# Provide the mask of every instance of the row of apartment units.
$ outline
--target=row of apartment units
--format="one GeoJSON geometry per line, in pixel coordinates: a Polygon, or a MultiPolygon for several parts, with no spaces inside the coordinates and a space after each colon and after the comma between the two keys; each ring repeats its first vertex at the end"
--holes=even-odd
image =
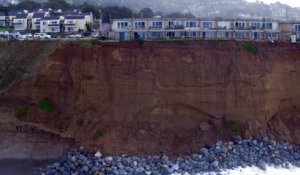
{"type": "Polygon", "coordinates": [[[31,12],[23,11],[21,12],[10,12],[6,14],[0,11],[0,26],[12,27],[16,31],[36,31],[46,33],[69,32],[76,32],[81,30],[85,30],[86,26],[86,23],[93,23],[93,13],[82,13],[79,11],[73,11],[70,13],[64,14],[60,12],[59,13],[50,11],[45,11],[31,12]]]}
{"type": "Polygon", "coordinates": [[[300,23],[281,23],[277,21],[267,20],[235,19],[237,20],[224,20],[190,19],[179,19],[157,18],[150,19],[120,19],[112,20],[111,27],[110,37],[117,40],[146,39],[175,38],[197,38],[212,39],[216,38],[225,39],[246,39],[257,40],[270,39],[274,40],[283,39],[289,39],[292,35],[296,35],[298,40],[300,37],[300,23]]]}

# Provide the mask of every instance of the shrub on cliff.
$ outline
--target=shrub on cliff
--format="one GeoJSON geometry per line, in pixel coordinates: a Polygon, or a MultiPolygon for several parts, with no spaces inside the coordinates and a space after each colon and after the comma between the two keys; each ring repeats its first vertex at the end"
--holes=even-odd
{"type": "Polygon", "coordinates": [[[250,43],[245,43],[243,46],[244,49],[251,52],[256,53],[258,52],[258,50],[256,46],[254,44],[250,43]]]}
{"type": "Polygon", "coordinates": [[[238,121],[231,120],[227,122],[228,125],[231,130],[232,131],[236,134],[241,135],[242,133],[242,128],[240,124],[241,123],[236,122],[238,121]]]}
{"type": "Polygon", "coordinates": [[[38,106],[40,109],[48,112],[52,112],[54,108],[53,102],[49,99],[45,98],[47,99],[40,100],[42,101],[39,101],[38,106]]]}
{"type": "Polygon", "coordinates": [[[25,105],[20,107],[19,107],[15,114],[15,116],[19,118],[24,117],[26,116],[29,110],[29,107],[25,105]]]}
{"type": "Polygon", "coordinates": [[[93,39],[89,40],[90,39],[86,40],[82,40],[82,47],[87,48],[92,48],[96,47],[101,44],[101,43],[102,42],[97,39],[93,39]]]}
{"type": "Polygon", "coordinates": [[[95,140],[96,140],[103,136],[103,133],[100,131],[98,130],[94,133],[93,138],[95,140]]]}
{"type": "Polygon", "coordinates": [[[63,131],[64,132],[66,132],[69,128],[70,124],[67,122],[63,122],[59,125],[59,129],[63,131]]]}

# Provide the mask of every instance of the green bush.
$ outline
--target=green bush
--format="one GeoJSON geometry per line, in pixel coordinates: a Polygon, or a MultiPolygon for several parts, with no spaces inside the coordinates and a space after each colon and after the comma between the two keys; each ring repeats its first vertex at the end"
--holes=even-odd
{"type": "Polygon", "coordinates": [[[54,108],[53,102],[49,99],[45,98],[47,99],[40,100],[42,101],[39,101],[38,105],[40,109],[48,112],[52,112],[54,108]]]}
{"type": "Polygon", "coordinates": [[[219,128],[218,132],[219,132],[220,135],[224,135],[225,133],[225,129],[223,128],[219,128]]]}
{"type": "Polygon", "coordinates": [[[258,52],[258,50],[256,46],[254,44],[250,43],[245,43],[243,46],[244,49],[251,52],[256,53],[258,52]]]}
{"type": "Polygon", "coordinates": [[[95,140],[96,140],[103,136],[103,133],[100,131],[98,130],[94,133],[93,138],[95,140]]]}
{"type": "Polygon", "coordinates": [[[231,120],[227,122],[228,125],[231,130],[235,133],[239,135],[243,134],[242,133],[242,128],[240,124],[236,121],[232,120],[231,120]]]}
{"type": "Polygon", "coordinates": [[[62,130],[64,132],[66,132],[69,128],[70,124],[67,122],[62,122],[59,127],[61,131],[62,130]]]}
{"type": "Polygon", "coordinates": [[[86,40],[82,40],[82,47],[87,48],[92,48],[97,46],[101,44],[101,41],[100,41],[96,39],[84,39],[86,40]]]}
{"type": "Polygon", "coordinates": [[[26,116],[29,110],[29,107],[25,105],[23,106],[22,106],[16,111],[15,115],[18,117],[22,117],[26,116]]]}

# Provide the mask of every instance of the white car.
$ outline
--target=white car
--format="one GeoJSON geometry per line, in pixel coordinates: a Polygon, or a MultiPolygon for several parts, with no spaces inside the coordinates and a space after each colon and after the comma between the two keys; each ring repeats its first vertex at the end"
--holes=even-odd
{"type": "Polygon", "coordinates": [[[69,38],[79,38],[83,37],[79,34],[72,34],[67,36],[69,38]]]}
{"type": "Polygon", "coordinates": [[[51,37],[51,36],[44,33],[35,33],[34,36],[35,39],[50,39],[51,37]]]}
{"type": "Polygon", "coordinates": [[[97,33],[93,33],[92,36],[94,38],[96,38],[100,35],[97,33]]]}
{"type": "Polygon", "coordinates": [[[31,39],[33,38],[32,34],[28,33],[27,34],[23,34],[21,37],[21,38],[26,40],[31,39]]]}

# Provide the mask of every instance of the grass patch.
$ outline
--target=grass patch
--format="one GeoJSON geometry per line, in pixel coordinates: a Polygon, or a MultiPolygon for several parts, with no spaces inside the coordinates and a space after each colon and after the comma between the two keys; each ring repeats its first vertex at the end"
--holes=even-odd
{"type": "Polygon", "coordinates": [[[82,41],[81,39],[82,45],[82,47],[87,48],[92,48],[96,47],[101,44],[101,41],[96,39],[83,39],[82,41]]]}
{"type": "Polygon", "coordinates": [[[54,108],[53,102],[49,99],[45,98],[47,99],[40,100],[42,101],[39,101],[38,106],[40,109],[48,112],[52,112],[54,108]]]}
{"type": "Polygon", "coordinates": [[[0,26],[0,30],[1,32],[6,31],[10,32],[10,33],[14,30],[11,28],[0,26]]]}
{"type": "Polygon", "coordinates": [[[228,125],[231,130],[232,131],[237,134],[240,135],[242,134],[242,128],[239,122],[232,120],[231,120],[227,122],[228,125]]]}
{"type": "Polygon", "coordinates": [[[29,112],[29,107],[26,105],[22,105],[24,106],[19,107],[16,112],[15,115],[16,117],[21,118],[27,116],[28,110],[29,112]]]}
{"type": "Polygon", "coordinates": [[[94,133],[93,138],[95,140],[96,140],[100,138],[101,137],[103,137],[103,133],[100,131],[98,130],[94,133]]]}
{"type": "Polygon", "coordinates": [[[245,43],[243,46],[243,48],[247,51],[255,53],[259,52],[258,51],[257,47],[253,44],[248,42],[249,43],[245,43]]]}
{"type": "Polygon", "coordinates": [[[68,122],[63,122],[59,125],[59,129],[63,131],[64,132],[65,132],[69,129],[70,125],[68,122]]]}

